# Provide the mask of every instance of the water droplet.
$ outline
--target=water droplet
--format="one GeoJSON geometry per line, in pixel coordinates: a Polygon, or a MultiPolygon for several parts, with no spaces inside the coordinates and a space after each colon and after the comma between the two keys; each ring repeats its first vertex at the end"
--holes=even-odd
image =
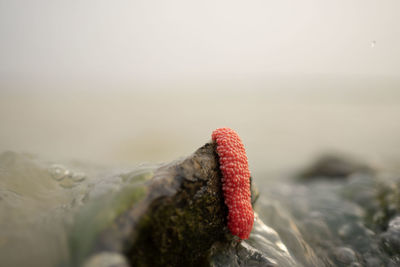
{"type": "Polygon", "coordinates": [[[86,174],[82,172],[74,172],[70,170],[67,169],[61,165],[52,165],[49,169],[49,171],[53,179],[59,182],[60,186],[64,187],[65,188],[69,188],[73,187],[79,183],[80,182],[86,179],[86,174]]]}
{"type": "Polygon", "coordinates": [[[371,41],[371,45],[370,43],[371,47],[371,48],[375,48],[376,44],[376,41],[375,40],[371,41]]]}
{"type": "Polygon", "coordinates": [[[49,170],[50,173],[53,179],[59,181],[63,180],[65,178],[65,174],[67,170],[64,167],[60,165],[53,165],[49,170]]]}

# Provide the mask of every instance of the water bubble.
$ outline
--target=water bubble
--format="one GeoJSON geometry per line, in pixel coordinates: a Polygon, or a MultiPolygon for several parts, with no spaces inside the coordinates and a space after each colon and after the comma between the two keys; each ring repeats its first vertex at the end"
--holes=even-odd
{"type": "Polygon", "coordinates": [[[60,181],[64,179],[67,171],[63,166],[59,165],[54,165],[50,167],[49,171],[53,179],[57,181],[60,181]]]}
{"type": "Polygon", "coordinates": [[[52,165],[49,169],[49,171],[53,179],[59,182],[59,185],[65,188],[71,188],[75,186],[80,182],[86,179],[86,174],[82,172],[75,172],[68,169],[61,165],[55,164],[56,165],[52,165]]]}

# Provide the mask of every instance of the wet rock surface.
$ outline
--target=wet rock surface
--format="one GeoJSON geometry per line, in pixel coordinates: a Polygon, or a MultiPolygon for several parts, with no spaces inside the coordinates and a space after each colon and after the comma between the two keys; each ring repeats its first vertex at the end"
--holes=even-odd
{"type": "MultiPolygon", "coordinates": [[[[116,210],[118,205],[109,205],[105,204],[95,207],[88,206],[89,211],[84,210],[78,218],[74,232],[78,233],[71,238],[72,250],[72,264],[80,265],[87,257],[107,252],[117,253],[124,256],[131,266],[168,266],[207,265],[209,250],[214,242],[227,240],[226,234],[228,233],[226,226],[227,209],[223,201],[220,175],[215,152],[215,144],[211,143],[200,148],[192,155],[182,160],[154,169],[151,179],[144,179],[139,187],[137,181],[133,191],[128,189],[130,199],[118,200],[124,193],[125,188],[112,199],[106,202],[127,203],[132,203],[131,206],[124,206],[119,214],[110,218],[108,223],[104,223],[103,215],[108,209],[111,213],[116,210]],[[82,241],[78,234],[82,232],[93,232],[93,237],[84,239],[91,241],[83,248],[82,241]],[[102,218],[96,232],[91,229],[84,230],[81,228],[98,224],[98,217],[102,218]],[[138,198],[132,198],[136,194],[138,198]]],[[[95,186],[101,189],[101,182],[95,186]]],[[[137,175],[132,180],[138,180],[137,175]]],[[[90,192],[96,192],[95,188],[90,192]]]]}
{"type": "MultiPolygon", "coordinates": [[[[261,207],[267,206],[262,201],[278,206],[276,213],[281,214],[279,210],[288,211],[290,219],[299,231],[305,242],[313,251],[318,259],[322,260],[323,264],[309,264],[305,261],[301,261],[307,266],[400,266],[399,256],[398,219],[400,212],[399,190],[400,178],[399,174],[374,170],[364,164],[353,164],[342,159],[340,161],[334,160],[334,164],[329,164],[329,172],[325,168],[327,161],[323,161],[325,166],[321,167],[320,159],[313,165],[314,170],[307,172],[307,179],[304,179],[304,172],[293,184],[293,179],[289,178],[276,183],[273,190],[265,190],[266,186],[261,184],[261,207]],[[262,199],[268,195],[267,200],[262,199]],[[273,200],[278,204],[273,204],[273,200]]],[[[263,219],[266,223],[275,228],[282,238],[291,226],[289,225],[283,229],[278,228],[282,221],[276,223],[277,227],[267,219],[263,219]]],[[[291,252],[299,250],[292,246],[283,239],[291,252]]],[[[270,211],[262,211],[262,215],[273,213],[270,211]]],[[[302,255],[309,254],[303,251],[302,255]]]]}
{"type": "Polygon", "coordinates": [[[225,243],[234,240],[226,226],[227,210],[222,195],[221,177],[214,143],[209,143],[199,149],[192,155],[184,159],[160,166],[140,167],[131,172],[114,171],[95,179],[92,177],[100,174],[71,165],[65,165],[43,162],[27,155],[10,152],[0,155],[0,182],[5,185],[0,191],[0,210],[4,216],[8,213],[9,221],[0,222],[3,230],[0,239],[1,265],[12,266],[149,266],[210,265],[209,258],[212,245],[216,242],[225,243]],[[26,258],[18,257],[17,249],[29,249],[32,253],[26,253],[26,258]],[[29,221],[21,221],[21,226],[16,226],[15,222],[22,215],[31,217],[29,221]],[[40,246],[32,245],[39,240],[43,241],[40,246]],[[28,209],[22,209],[30,203],[34,205],[28,209]],[[50,241],[56,243],[49,249],[50,241]],[[32,191],[31,182],[37,187],[32,191]],[[31,230],[40,227],[40,232],[31,230]],[[62,238],[54,239],[54,235],[62,238]],[[37,259],[34,255],[41,255],[37,259]]]}
{"type": "Polygon", "coordinates": [[[150,193],[146,201],[152,201],[136,229],[138,233],[133,245],[124,252],[133,266],[174,266],[207,265],[208,261],[207,257],[212,244],[217,241],[222,241],[226,240],[225,234],[227,233],[226,224],[227,209],[223,200],[219,170],[216,158],[214,144],[207,144],[182,162],[175,165],[163,167],[157,170],[150,186],[150,193]]]}

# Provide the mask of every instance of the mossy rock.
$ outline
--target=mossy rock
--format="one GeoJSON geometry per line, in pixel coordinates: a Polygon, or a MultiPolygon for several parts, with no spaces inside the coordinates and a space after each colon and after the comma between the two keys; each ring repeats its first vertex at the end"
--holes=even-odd
{"type": "MultiPolygon", "coordinates": [[[[161,196],[155,199],[149,207],[149,211],[143,217],[137,228],[139,235],[135,243],[126,253],[133,266],[181,266],[208,265],[208,252],[214,242],[224,240],[227,231],[226,226],[227,209],[223,201],[219,170],[213,144],[208,144],[201,148],[192,156],[177,165],[168,167],[168,171],[172,180],[179,183],[177,193],[170,196],[161,196]]],[[[164,183],[158,183],[153,190],[158,192],[158,187],[164,183]]]]}
{"type": "Polygon", "coordinates": [[[131,266],[209,266],[210,249],[215,242],[225,242],[234,239],[227,228],[227,219],[228,210],[224,203],[218,159],[215,149],[216,143],[207,143],[193,154],[182,160],[167,164],[153,170],[150,179],[137,179],[131,177],[127,187],[109,196],[100,197],[96,202],[82,210],[75,224],[71,240],[71,265],[78,266],[91,262],[99,255],[122,255],[131,266]]]}

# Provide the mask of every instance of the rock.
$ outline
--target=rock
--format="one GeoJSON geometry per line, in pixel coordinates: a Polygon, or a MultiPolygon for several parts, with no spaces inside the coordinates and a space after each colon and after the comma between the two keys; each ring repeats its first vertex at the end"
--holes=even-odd
{"type": "Polygon", "coordinates": [[[339,263],[344,264],[350,264],[357,261],[356,254],[351,248],[345,247],[338,247],[340,248],[336,248],[333,253],[334,253],[335,258],[339,263]]]}
{"type": "Polygon", "coordinates": [[[356,172],[370,172],[373,170],[365,165],[348,158],[341,156],[328,154],[319,158],[317,161],[300,173],[300,178],[322,178],[320,177],[329,178],[345,178],[356,172]]]}
{"type": "MultiPolygon", "coordinates": [[[[98,170],[90,165],[84,168],[71,164],[64,165],[37,160],[27,155],[10,152],[0,153],[0,214],[4,216],[0,222],[3,230],[0,236],[0,265],[9,266],[116,267],[139,266],[187,266],[212,265],[211,256],[214,244],[235,244],[232,254],[223,254],[237,259],[238,266],[263,265],[270,264],[265,252],[254,246],[244,244],[228,230],[227,223],[228,210],[224,202],[219,165],[214,143],[208,143],[186,158],[163,165],[137,167],[134,171],[122,173],[120,169],[106,170],[98,170]],[[22,250],[24,257],[19,256],[22,250]]],[[[251,204],[255,203],[258,193],[252,184],[251,204]]]]}
{"type": "Polygon", "coordinates": [[[111,253],[124,255],[131,266],[187,266],[207,264],[210,250],[214,242],[226,242],[233,238],[226,226],[226,220],[228,211],[223,199],[219,167],[215,151],[215,143],[208,143],[186,159],[168,164],[154,170],[152,178],[143,180],[142,184],[135,182],[135,186],[124,188],[114,196],[104,201],[101,196],[78,216],[74,234],[70,242],[72,249],[72,265],[79,265],[89,257],[96,257],[105,253],[111,253]],[[86,236],[82,241],[82,233],[91,232],[90,236],[86,236]]]}

